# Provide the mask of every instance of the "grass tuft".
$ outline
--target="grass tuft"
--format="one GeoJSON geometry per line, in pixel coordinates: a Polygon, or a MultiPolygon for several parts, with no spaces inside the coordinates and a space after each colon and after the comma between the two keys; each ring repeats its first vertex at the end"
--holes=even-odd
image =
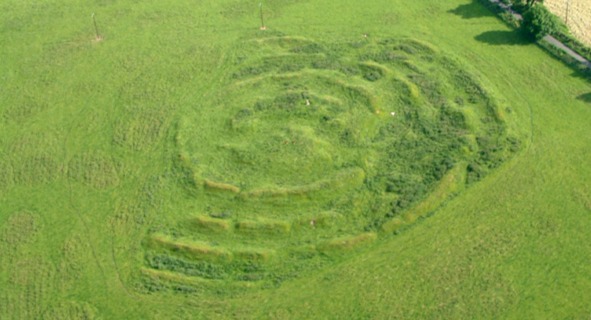
{"type": "Polygon", "coordinates": [[[240,192],[240,188],[236,186],[230,184],[212,181],[212,180],[205,179],[204,181],[204,185],[207,190],[226,192],[234,193],[236,194],[240,192]]]}
{"type": "Polygon", "coordinates": [[[260,220],[256,221],[240,221],[235,224],[236,232],[241,233],[251,234],[258,235],[280,235],[289,234],[291,230],[291,225],[288,223],[283,221],[267,220],[260,220]]]}
{"type": "Polygon", "coordinates": [[[206,216],[198,216],[191,219],[189,223],[191,227],[203,232],[226,232],[231,231],[232,226],[230,222],[226,220],[214,218],[206,216]]]}
{"type": "Polygon", "coordinates": [[[369,244],[377,240],[378,237],[376,233],[369,232],[357,235],[342,237],[334,239],[321,243],[317,245],[317,250],[322,253],[326,254],[346,252],[346,251],[350,251],[369,244]]]}
{"type": "Polygon", "coordinates": [[[146,244],[147,247],[153,249],[158,249],[163,250],[169,253],[179,255],[190,259],[214,261],[230,261],[232,258],[232,254],[227,250],[201,243],[183,240],[176,240],[164,235],[152,235],[147,239],[146,244]]]}

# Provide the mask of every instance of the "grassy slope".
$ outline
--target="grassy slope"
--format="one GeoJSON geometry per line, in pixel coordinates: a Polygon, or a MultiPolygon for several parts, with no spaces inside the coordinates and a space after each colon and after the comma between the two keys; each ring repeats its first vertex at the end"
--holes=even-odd
{"type": "MultiPolygon", "coordinates": [[[[161,173],[169,163],[166,146],[174,116],[214,86],[218,63],[234,40],[255,32],[256,2],[251,6],[229,2],[197,7],[189,2],[126,4],[104,1],[91,8],[79,2],[67,6],[56,1],[43,7],[26,2],[9,1],[3,5],[0,58],[1,104],[4,111],[13,106],[38,106],[17,122],[3,123],[0,132],[0,169],[14,168],[44,156],[57,164],[34,176],[23,175],[17,183],[0,183],[0,223],[8,227],[14,212],[33,211],[38,226],[28,239],[11,246],[4,245],[0,273],[0,317],[23,318],[45,314],[64,301],[72,301],[76,312],[95,312],[106,318],[137,318],[171,316],[274,316],[346,318],[410,316],[441,317],[586,318],[591,312],[587,303],[591,298],[591,249],[587,230],[591,230],[591,170],[584,165],[590,154],[591,139],[585,130],[591,115],[591,106],[574,98],[590,91],[589,83],[572,76],[572,72],[531,44],[526,46],[481,7],[460,1],[433,4],[429,1],[341,1],[268,2],[268,26],[273,29],[317,39],[352,40],[366,33],[373,37],[410,36],[428,41],[462,59],[494,89],[502,94],[517,120],[513,129],[530,142],[521,154],[490,177],[472,187],[432,217],[329,270],[284,285],[277,291],[263,292],[231,302],[139,296],[122,284],[126,271],[135,269],[124,260],[142,254],[134,244],[139,238],[123,224],[112,223],[114,215],[140,209],[149,221],[151,214],[176,211],[170,196],[179,193],[161,173]],[[60,165],[88,153],[119,168],[120,175],[106,184],[60,176],[60,165]],[[132,123],[136,114],[152,114],[164,124],[153,138],[113,144],[118,122],[132,123]],[[87,17],[95,10],[107,39],[100,44],[89,43],[93,31],[87,17]],[[145,186],[152,186],[160,196],[157,211],[143,208],[148,200],[140,197],[145,186]],[[464,16],[448,12],[459,7],[464,16]]],[[[14,180],[19,170],[3,170],[2,174],[14,180]]]]}
{"type": "MultiPolygon", "coordinates": [[[[334,271],[312,276],[310,280],[284,287],[268,301],[269,306],[262,309],[281,318],[282,313],[297,317],[321,316],[333,318],[345,318],[352,314],[359,318],[373,317],[522,318],[587,318],[591,311],[586,301],[591,297],[589,228],[591,224],[591,211],[589,193],[590,169],[583,165],[590,154],[586,120],[591,114],[590,105],[572,99],[589,90],[589,83],[570,76],[571,71],[548,58],[533,45],[522,46],[500,23],[475,6],[462,6],[471,15],[467,20],[458,16],[415,14],[414,19],[429,19],[430,30],[426,30],[430,40],[466,59],[488,79],[519,115],[521,127],[530,131],[531,142],[525,151],[502,169],[452,202],[434,216],[383,245],[344,264],[334,271]],[[473,39],[496,34],[490,38],[509,45],[486,44],[473,39]]],[[[455,2],[440,7],[438,13],[455,8],[455,2]]]]}

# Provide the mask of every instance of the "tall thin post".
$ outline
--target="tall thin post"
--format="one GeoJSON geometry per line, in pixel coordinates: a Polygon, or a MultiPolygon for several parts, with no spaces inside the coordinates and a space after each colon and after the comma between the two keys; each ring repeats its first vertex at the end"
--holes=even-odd
{"type": "Polygon", "coordinates": [[[565,25],[566,24],[568,27],[568,20],[569,12],[570,0],[567,0],[566,9],[565,25]]]}
{"type": "Polygon", "coordinates": [[[95,13],[92,13],[92,17],[95,30],[96,38],[96,39],[100,39],[101,38],[99,32],[95,16],[95,13]]]}
{"type": "Polygon", "coordinates": [[[266,27],[264,23],[263,8],[263,4],[261,3],[263,2],[259,3],[260,15],[261,22],[261,26],[260,29],[265,31],[266,27]]]}

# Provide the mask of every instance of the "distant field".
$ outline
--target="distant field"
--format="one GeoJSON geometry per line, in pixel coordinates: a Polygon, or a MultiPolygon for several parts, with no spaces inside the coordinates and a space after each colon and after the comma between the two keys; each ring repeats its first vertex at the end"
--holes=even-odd
{"type": "Polygon", "coordinates": [[[552,12],[560,17],[563,21],[566,20],[567,12],[567,2],[568,4],[568,26],[573,34],[587,44],[591,45],[591,1],[587,0],[569,0],[558,0],[546,0],[544,3],[552,12]]]}

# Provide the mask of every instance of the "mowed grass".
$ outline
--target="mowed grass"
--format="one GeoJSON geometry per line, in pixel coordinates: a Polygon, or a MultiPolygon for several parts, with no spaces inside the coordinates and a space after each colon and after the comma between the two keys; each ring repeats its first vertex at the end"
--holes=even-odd
{"type": "MultiPolygon", "coordinates": [[[[224,164],[211,161],[213,173],[201,170],[190,151],[199,150],[199,135],[189,130],[204,108],[222,113],[232,108],[207,103],[250,96],[243,92],[222,92],[245,52],[236,44],[262,36],[258,26],[258,2],[229,1],[175,2],[52,1],[41,3],[8,0],[0,4],[0,284],[0,319],[56,318],[154,319],[173,318],[562,318],[587,319],[591,314],[591,240],[591,169],[586,165],[591,155],[591,139],[588,134],[591,104],[579,97],[590,94],[591,85],[537,47],[527,44],[476,2],[464,1],[276,1],[265,2],[267,34],[296,39],[278,45],[351,43],[389,39],[415,39],[432,45],[439,55],[447,56],[481,84],[495,101],[507,134],[522,142],[517,152],[450,200],[433,200],[440,204],[427,219],[420,218],[398,234],[362,232],[367,218],[343,216],[346,207],[368,208],[368,192],[333,207],[323,207],[310,202],[273,201],[269,202],[241,198],[254,190],[297,190],[308,185],[313,191],[338,184],[338,172],[319,177],[288,175],[301,183],[276,185],[261,177],[245,191],[223,179],[224,164]],[[232,262],[216,264],[219,259],[201,258],[206,253],[232,253],[232,262]],[[501,33],[516,41],[483,41],[482,34],[501,33]],[[90,16],[94,11],[103,40],[96,42],[90,16]],[[161,232],[165,233],[150,252],[145,240],[161,232]],[[188,233],[219,243],[184,240],[188,233]],[[188,153],[179,166],[179,149],[188,153]],[[241,234],[240,223],[253,227],[241,234]],[[282,244],[298,244],[287,252],[282,244]],[[170,264],[168,270],[151,268],[170,264]]],[[[361,97],[339,91],[334,96],[310,96],[336,107],[361,97]]],[[[369,62],[359,65],[369,80],[393,75],[369,62]]],[[[317,144],[313,136],[308,140],[318,153],[311,163],[322,164],[322,151],[347,148],[317,144]]],[[[473,133],[483,129],[478,115],[465,114],[473,133]]],[[[423,92],[402,80],[397,85],[408,88],[408,96],[422,97],[423,92]]],[[[370,161],[353,165],[352,173],[359,167],[373,177],[370,161]]],[[[443,71],[433,67],[426,79],[443,79],[443,71]]],[[[356,84],[339,82],[321,81],[332,89],[356,84]]],[[[217,153],[243,151],[238,144],[217,153]]],[[[225,173],[242,179],[246,176],[239,171],[225,173]]]]}

